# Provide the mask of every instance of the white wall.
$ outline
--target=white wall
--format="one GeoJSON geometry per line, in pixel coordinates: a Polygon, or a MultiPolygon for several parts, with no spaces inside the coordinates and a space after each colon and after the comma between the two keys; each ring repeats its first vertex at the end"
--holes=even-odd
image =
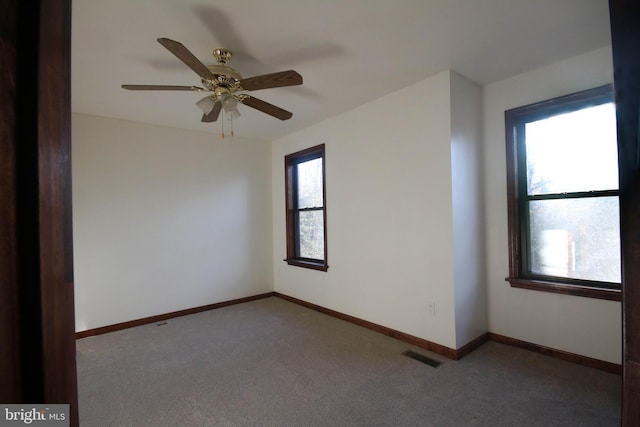
{"type": "Polygon", "coordinates": [[[456,333],[457,348],[461,347],[487,331],[486,278],[484,248],[484,215],[482,169],[482,90],[480,86],[452,71],[451,76],[451,144],[453,239],[454,278],[456,333]]]}
{"type": "Polygon", "coordinates": [[[220,141],[212,134],[188,131],[78,114],[72,117],[73,201],[76,327],[78,331],[272,291],[273,287],[270,143],[230,138],[220,141]]]}
{"type": "Polygon", "coordinates": [[[512,288],[504,280],[508,275],[507,217],[504,112],[508,109],[602,85],[613,81],[611,52],[609,48],[604,48],[485,86],[484,91],[484,154],[486,222],[486,239],[489,321],[489,331],[545,346],[615,363],[621,363],[621,303],[512,288]]]}
{"type": "Polygon", "coordinates": [[[451,188],[450,72],[446,71],[346,113],[278,140],[273,145],[274,270],[276,291],[444,345],[456,349],[453,277],[452,199],[451,188]],[[325,273],[287,265],[282,261],[286,252],[285,232],[283,159],[285,155],[321,143],[326,143],[326,175],[329,271],[325,273]],[[435,303],[435,317],[428,314],[428,303],[435,303]]]}
{"type": "Polygon", "coordinates": [[[73,115],[73,172],[76,315],[78,331],[273,290],[457,349],[486,330],[517,339],[620,364],[621,342],[620,303],[511,288],[505,280],[508,270],[504,110],[612,82],[611,52],[607,47],[483,87],[481,98],[477,86],[449,70],[270,144],[236,138],[220,142],[213,135],[77,114],[73,115]],[[326,148],[329,271],[325,273],[286,265],[285,258],[284,155],[325,142],[326,148]],[[482,99],[483,120],[479,126],[476,105],[482,99]],[[484,146],[476,144],[481,127],[484,146]],[[435,315],[429,315],[429,304],[435,304],[435,315]]]}

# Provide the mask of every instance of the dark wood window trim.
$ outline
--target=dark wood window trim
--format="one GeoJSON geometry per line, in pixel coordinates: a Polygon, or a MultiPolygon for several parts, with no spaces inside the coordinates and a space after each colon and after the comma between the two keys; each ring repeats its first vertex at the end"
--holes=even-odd
{"type": "Polygon", "coordinates": [[[506,279],[512,287],[615,301],[621,301],[621,287],[605,283],[551,277],[527,275],[523,259],[523,235],[520,215],[521,205],[519,186],[521,180],[518,167],[521,162],[519,158],[522,154],[518,147],[517,136],[518,127],[524,118],[528,121],[539,119],[552,115],[575,110],[577,106],[586,107],[590,104],[596,105],[613,99],[613,85],[606,85],[600,87],[506,111],[505,118],[507,165],[508,225],[509,267],[509,275],[506,279]]]}
{"type": "Polygon", "coordinates": [[[326,201],[325,144],[320,144],[285,156],[285,184],[286,206],[286,237],[287,255],[284,261],[289,265],[323,271],[328,271],[327,252],[327,230],[326,201]],[[297,206],[297,178],[295,174],[295,168],[298,164],[318,158],[322,159],[322,195],[323,202],[322,207],[312,207],[305,210],[322,210],[324,223],[324,260],[306,258],[299,256],[298,229],[297,215],[300,210],[297,206]]]}
{"type": "Polygon", "coordinates": [[[517,277],[509,277],[504,280],[509,282],[511,287],[532,290],[586,297],[614,301],[621,301],[622,294],[620,290],[597,288],[579,285],[571,285],[562,283],[539,280],[517,277]]]}

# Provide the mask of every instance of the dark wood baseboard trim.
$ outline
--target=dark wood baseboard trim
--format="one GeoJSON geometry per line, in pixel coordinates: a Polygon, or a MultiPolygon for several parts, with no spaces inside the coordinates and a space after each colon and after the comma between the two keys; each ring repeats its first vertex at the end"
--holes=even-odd
{"type": "Polygon", "coordinates": [[[489,340],[529,350],[555,358],[597,369],[616,374],[622,374],[622,367],[621,365],[592,358],[560,350],[554,349],[498,334],[489,332],[488,335],[489,340]]]}
{"type": "Polygon", "coordinates": [[[274,292],[267,293],[226,301],[193,308],[167,313],[135,320],[120,323],[83,331],[75,333],[75,338],[77,339],[104,334],[146,324],[158,322],[178,317],[197,313],[210,310],[257,300],[267,298],[274,296],[274,292]]]}
{"type": "Polygon", "coordinates": [[[489,340],[489,332],[484,333],[475,339],[465,345],[461,347],[456,350],[457,354],[457,359],[464,357],[481,346],[489,340]]]}
{"type": "Polygon", "coordinates": [[[221,302],[120,323],[74,333],[76,339],[99,335],[147,324],[164,321],[169,319],[242,303],[273,297],[277,297],[296,304],[360,326],[454,360],[459,360],[481,346],[489,340],[521,348],[570,362],[616,374],[623,374],[621,365],[546,347],[506,336],[489,332],[485,333],[458,349],[454,349],[396,330],[346,314],[277,292],[267,292],[267,293],[221,302]]]}
{"type": "Polygon", "coordinates": [[[457,350],[396,330],[346,314],[302,300],[276,292],[273,295],[285,300],[314,310],[331,316],[363,327],[413,345],[433,352],[446,357],[450,359],[457,360],[465,356],[488,340],[488,335],[484,334],[457,350]]]}

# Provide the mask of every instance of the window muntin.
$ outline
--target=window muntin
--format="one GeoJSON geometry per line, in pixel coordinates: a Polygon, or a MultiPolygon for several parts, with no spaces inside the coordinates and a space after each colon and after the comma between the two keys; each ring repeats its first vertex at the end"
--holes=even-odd
{"type": "Polygon", "coordinates": [[[286,260],[289,264],[327,271],[326,231],[324,145],[320,145],[295,153],[285,156],[287,215],[287,256],[286,260]]]}
{"type": "Polygon", "coordinates": [[[514,286],[557,291],[588,296],[611,298],[591,289],[619,291],[621,278],[618,191],[618,176],[615,107],[611,85],[507,111],[505,115],[507,135],[510,263],[510,281],[514,286]]]}

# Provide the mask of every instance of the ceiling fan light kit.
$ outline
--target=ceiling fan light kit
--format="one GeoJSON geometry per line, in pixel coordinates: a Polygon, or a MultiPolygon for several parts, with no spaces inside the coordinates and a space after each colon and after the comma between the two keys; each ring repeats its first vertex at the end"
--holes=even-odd
{"type": "MultiPolygon", "coordinates": [[[[233,135],[233,120],[240,116],[237,106],[240,103],[272,116],[281,120],[287,120],[292,117],[292,113],[274,105],[254,97],[245,92],[271,88],[299,85],[303,83],[302,76],[295,71],[291,70],[262,75],[244,79],[239,72],[226,64],[231,60],[232,52],[224,48],[216,48],[211,52],[218,64],[206,66],[201,62],[181,43],[165,38],[159,38],[158,42],[199,75],[204,88],[196,86],[152,85],[122,85],[122,89],[133,90],[149,90],[210,92],[210,94],[195,103],[203,113],[202,122],[216,122],[222,109],[232,124],[231,135],[233,135]]],[[[224,138],[224,128],[221,136],[224,138]]]]}
{"type": "Polygon", "coordinates": [[[215,101],[213,97],[209,96],[207,96],[196,102],[196,104],[202,111],[205,115],[210,113],[213,109],[215,105],[215,101]]]}
{"type": "Polygon", "coordinates": [[[222,106],[225,112],[226,113],[232,115],[232,118],[237,118],[240,114],[237,107],[239,100],[236,96],[226,93],[222,95],[221,100],[222,106]]]}

